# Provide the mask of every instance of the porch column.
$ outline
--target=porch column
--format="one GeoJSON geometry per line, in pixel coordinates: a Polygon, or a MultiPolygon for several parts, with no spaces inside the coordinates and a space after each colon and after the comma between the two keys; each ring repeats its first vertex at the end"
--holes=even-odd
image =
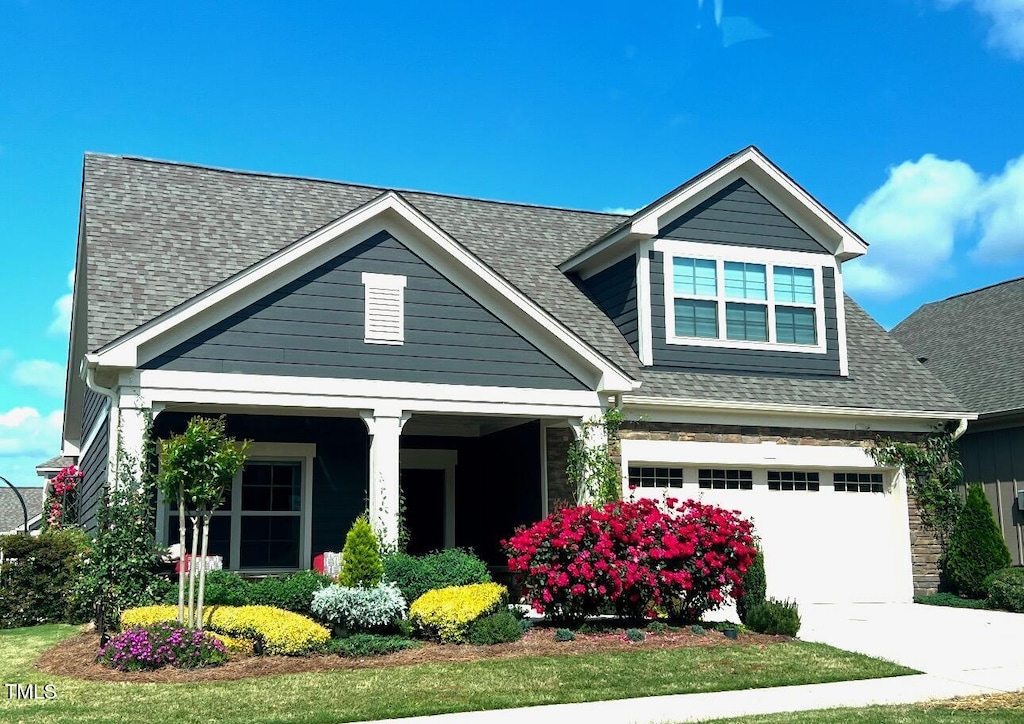
{"type": "Polygon", "coordinates": [[[136,390],[123,390],[119,397],[119,405],[111,410],[109,482],[113,485],[120,485],[130,482],[136,486],[140,481],[143,461],[144,438],[147,426],[147,416],[157,416],[163,405],[156,405],[143,398],[136,390]]]}
{"type": "MultiPolygon", "coordinates": [[[[608,441],[605,427],[601,423],[602,419],[600,413],[585,420],[581,418],[569,418],[568,423],[572,430],[575,441],[581,442],[588,453],[607,445],[608,441]]],[[[596,487],[598,483],[593,465],[588,457],[584,462],[582,473],[583,480],[579,482],[579,488],[574,491],[578,505],[593,503],[595,499],[596,487]]]]}
{"type": "Polygon", "coordinates": [[[369,511],[370,521],[383,546],[395,546],[398,542],[400,511],[400,500],[399,481],[400,467],[399,456],[401,431],[411,414],[392,411],[378,411],[360,412],[371,436],[369,470],[369,511]]]}

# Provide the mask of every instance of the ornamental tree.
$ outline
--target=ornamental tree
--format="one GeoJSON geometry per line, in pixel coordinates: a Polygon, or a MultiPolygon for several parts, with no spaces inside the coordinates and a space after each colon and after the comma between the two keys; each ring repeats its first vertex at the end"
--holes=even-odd
{"type": "Polygon", "coordinates": [[[734,512],[690,500],[680,503],[671,497],[662,504],[650,499],[611,502],[601,507],[585,505],[559,509],[537,524],[518,529],[514,536],[503,544],[509,556],[509,570],[521,576],[524,599],[537,611],[559,619],[576,619],[602,612],[610,602],[624,618],[654,617],[659,609],[675,620],[694,620],[741,592],[741,578],[755,557],[751,523],[734,512]]]}
{"type": "Polygon", "coordinates": [[[347,534],[342,554],[342,567],[337,579],[341,586],[351,587],[372,588],[382,581],[383,571],[379,542],[368,521],[366,515],[360,515],[355,521],[347,534]]]}
{"type": "Polygon", "coordinates": [[[225,491],[244,464],[249,441],[239,443],[225,434],[225,416],[214,419],[197,416],[190,420],[184,433],[176,435],[161,443],[161,469],[158,480],[159,488],[169,504],[177,503],[179,512],[180,571],[179,577],[178,622],[202,629],[202,619],[209,534],[209,524],[213,511],[222,504],[225,491]],[[186,549],[185,520],[187,510],[193,529],[191,547],[186,549]],[[188,608],[185,607],[186,550],[192,552],[191,562],[188,566],[188,608]],[[197,600],[195,588],[195,571],[197,564],[200,569],[197,600]],[[196,555],[202,533],[201,553],[196,555]]]}
{"type": "Polygon", "coordinates": [[[973,484],[968,487],[967,500],[952,530],[948,545],[944,571],[947,580],[957,592],[969,597],[979,599],[987,597],[984,580],[988,575],[1011,565],[1012,560],[1002,534],[993,516],[993,512],[981,485],[973,484]]]}

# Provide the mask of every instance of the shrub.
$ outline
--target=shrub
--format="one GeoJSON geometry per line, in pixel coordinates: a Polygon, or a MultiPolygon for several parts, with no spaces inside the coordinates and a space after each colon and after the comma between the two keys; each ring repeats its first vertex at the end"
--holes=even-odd
{"type": "Polygon", "coordinates": [[[575,634],[570,629],[564,628],[558,628],[554,634],[554,640],[557,642],[569,642],[575,640],[575,634]]]}
{"type": "Polygon", "coordinates": [[[646,637],[644,631],[636,628],[628,628],[625,633],[625,637],[628,641],[636,643],[644,641],[646,637]]]}
{"type": "Polygon", "coordinates": [[[599,613],[605,603],[611,601],[620,617],[633,618],[650,615],[654,608],[661,608],[673,619],[694,620],[724,602],[750,565],[755,554],[750,523],[733,512],[690,500],[680,504],[671,497],[663,504],[644,498],[634,501],[618,501],[599,508],[584,506],[562,508],[531,527],[519,529],[504,545],[509,555],[509,570],[522,576],[524,597],[536,611],[561,619],[577,619],[599,613]]]}
{"type": "Polygon", "coordinates": [[[969,485],[967,500],[955,523],[948,544],[944,570],[945,580],[958,592],[973,599],[985,597],[984,580],[986,576],[1010,565],[1011,559],[1006,544],[993,516],[992,510],[981,485],[969,485]]]}
{"type": "Polygon", "coordinates": [[[337,581],[344,587],[373,587],[381,581],[383,574],[379,543],[365,515],[361,515],[354,522],[347,534],[342,554],[342,567],[337,581]]]}
{"type": "Polygon", "coordinates": [[[88,539],[82,531],[73,528],[48,530],[37,536],[18,534],[0,537],[0,549],[7,560],[0,567],[0,628],[10,628],[57,622],[78,623],[85,618],[73,602],[73,589],[84,565],[84,556],[88,546],[88,539]]]}
{"type": "Polygon", "coordinates": [[[349,631],[370,631],[384,629],[392,626],[400,619],[404,617],[406,602],[397,586],[392,583],[380,583],[370,588],[354,588],[332,585],[318,591],[314,594],[311,606],[312,613],[318,618],[340,626],[349,631]]]}
{"type": "Polygon", "coordinates": [[[415,601],[429,590],[490,582],[491,580],[487,565],[470,551],[454,548],[418,557],[403,553],[392,553],[383,559],[384,580],[396,582],[408,602],[415,601]]]}
{"type": "MultiPolygon", "coordinates": [[[[235,573],[222,570],[207,571],[204,596],[204,605],[223,605],[236,606],[249,605],[253,603],[251,583],[235,573]]],[[[174,588],[175,598],[177,595],[177,584],[174,588]]]]}
{"type": "Polygon", "coordinates": [[[1024,613],[1024,568],[1016,567],[1008,567],[989,575],[984,583],[990,598],[991,607],[1013,612],[1024,613]]]}
{"type": "Polygon", "coordinates": [[[989,608],[989,600],[983,600],[964,598],[956,594],[945,592],[937,592],[939,593],[915,596],[913,600],[916,603],[927,605],[974,609],[985,609],[989,608]]]}
{"type": "MultiPolygon", "coordinates": [[[[289,611],[263,606],[214,606],[204,610],[203,624],[211,631],[233,637],[243,638],[254,642],[257,653],[292,655],[301,655],[314,652],[322,648],[330,638],[330,632],[308,618],[289,611]]],[[[177,606],[163,606],[141,607],[124,611],[121,616],[121,624],[123,628],[146,626],[158,623],[175,621],[177,616],[177,606]]]]}
{"type": "Polygon", "coordinates": [[[742,593],[737,597],[736,602],[737,613],[742,623],[747,624],[747,614],[750,608],[765,602],[766,598],[766,578],[764,566],[764,555],[760,545],[755,545],[757,552],[752,562],[742,577],[741,586],[742,593]]]}
{"type": "Polygon", "coordinates": [[[652,621],[646,626],[647,630],[653,634],[659,635],[667,632],[669,628],[667,624],[663,622],[659,621],[652,621]]]}
{"type": "Polygon", "coordinates": [[[358,633],[347,637],[331,640],[329,647],[329,651],[343,657],[362,657],[383,655],[421,646],[418,642],[399,636],[391,636],[368,633],[358,633]]]}
{"type": "Polygon", "coordinates": [[[268,576],[250,585],[247,605],[265,606],[281,609],[308,616],[314,593],[332,583],[330,578],[311,570],[305,570],[281,576],[268,576]]]}
{"type": "Polygon", "coordinates": [[[143,628],[132,628],[110,639],[100,652],[98,659],[103,665],[123,671],[153,670],[167,666],[178,668],[195,668],[220,665],[229,658],[225,645],[215,637],[203,631],[185,628],[175,624],[162,623],[143,628]]]}
{"type": "Polygon", "coordinates": [[[747,626],[751,629],[760,633],[782,635],[795,637],[799,630],[801,623],[796,602],[790,601],[780,601],[770,598],[763,603],[749,609],[747,626]]]}
{"type": "Polygon", "coordinates": [[[508,609],[504,608],[499,610],[492,614],[479,618],[470,625],[467,637],[469,643],[477,645],[490,645],[517,641],[523,636],[524,630],[520,627],[520,623],[508,609]]]}
{"type": "Polygon", "coordinates": [[[701,636],[706,635],[706,629],[699,624],[693,624],[690,628],[691,632],[696,635],[701,636]]]}
{"type": "Polygon", "coordinates": [[[507,600],[507,590],[498,583],[485,583],[431,590],[412,603],[408,617],[418,631],[431,638],[450,643],[465,642],[470,624],[479,618],[493,612],[507,600]]]}

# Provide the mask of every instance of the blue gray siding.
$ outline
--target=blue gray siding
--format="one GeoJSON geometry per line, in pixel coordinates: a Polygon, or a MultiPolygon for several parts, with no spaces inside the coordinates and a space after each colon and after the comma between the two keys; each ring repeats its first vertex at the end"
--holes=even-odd
{"type": "Polygon", "coordinates": [[[90,534],[96,531],[96,515],[102,501],[107,478],[110,432],[109,416],[106,416],[96,436],[79,461],[79,466],[84,472],[83,480],[78,489],[78,515],[79,525],[90,534]]]}
{"type": "Polygon", "coordinates": [[[1016,491],[1024,488],[1024,425],[1010,428],[971,432],[971,428],[958,442],[964,469],[964,480],[969,483],[982,482],[1015,565],[1024,564],[1024,515],[1016,503],[1016,491]]]}
{"type": "Polygon", "coordinates": [[[739,179],[660,230],[660,237],[705,243],[760,247],[784,250],[829,253],[823,247],[743,179],[739,179]]]}
{"type": "Polygon", "coordinates": [[[82,429],[81,433],[83,442],[87,438],[100,414],[103,410],[107,399],[102,395],[87,388],[85,392],[82,421],[82,429]]]}
{"type": "Polygon", "coordinates": [[[826,341],[826,352],[822,354],[795,352],[748,350],[668,344],[666,340],[666,293],[663,269],[663,256],[661,252],[651,252],[650,272],[652,301],[651,310],[653,333],[653,362],[656,367],[712,372],[724,372],[741,374],[788,375],[816,375],[832,376],[840,374],[838,335],[834,270],[830,267],[822,267],[826,341]]]}
{"type": "Polygon", "coordinates": [[[635,352],[639,352],[636,268],[636,256],[630,256],[580,283],[588,294],[614,323],[635,352]]]}
{"type": "Polygon", "coordinates": [[[586,389],[585,385],[561,367],[389,234],[383,231],[145,365],[154,369],[366,379],[556,389],[586,389]],[[406,275],[405,304],[405,342],[402,346],[364,344],[363,339],[364,290],[361,272],[406,275]]]}

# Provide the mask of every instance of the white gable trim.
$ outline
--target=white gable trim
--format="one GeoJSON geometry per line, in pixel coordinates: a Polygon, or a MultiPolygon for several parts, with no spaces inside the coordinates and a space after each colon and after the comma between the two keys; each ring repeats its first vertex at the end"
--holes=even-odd
{"type": "Polygon", "coordinates": [[[511,312],[503,320],[548,354],[557,353],[556,361],[568,361],[575,375],[583,367],[594,380],[599,391],[621,392],[636,389],[639,385],[559,322],[485,265],[455,240],[394,192],[386,193],[127,334],[86,357],[88,365],[132,369],[189,338],[211,324],[308,271],[375,233],[386,230],[404,243],[414,239],[414,249],[429,262],[453,268],[467,285],[464,289],[474,298],[481,299],[481,293],[496,296],[511,312]]]}
{"type": "Polygon", "coordinates": [[[611,232],[597,243],[559,266],[562,271],[576,271],[584,277],[593,272],[593,265],[606,266],[608,255],[614,253],[613,248],[626,239],[634,241],[654,238],[664,226],[738,178],[743,178],[814,238],[825,245],[841,262],[867,253],[867,245],[864,240],[829,211],[754,147],[749,147],[726,159],[670,194],[639,211],[626,223],[611,232]]]}

